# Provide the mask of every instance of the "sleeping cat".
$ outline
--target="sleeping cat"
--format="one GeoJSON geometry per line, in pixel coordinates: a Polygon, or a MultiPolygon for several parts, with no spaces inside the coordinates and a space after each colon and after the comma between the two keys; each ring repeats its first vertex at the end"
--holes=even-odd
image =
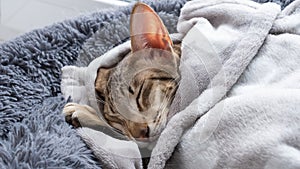
{"type": "Polygon", "coordinates": [[[140,142],[147,142],[155,140],[159,135],[167,123],[167,117],[169,112],[169,108],[174,97],[180,77],[178,70],[180,55],[180,44],[173,44],[168,32],[158,15],[147,5],[143,3],[137,3],[133,8],[131,15],[130,24],[131,52],[127,55],[116,66],[109,68],[99,68],[95,82],[95,90],[99,107],[103,115],[104,119],[98,117],[96,111],[89,106],[73,103],[69,103],[65,105],[63,112],[66,118],[66,121],[77,127],[83,126],[98,129],[98,126],[107,126],[107,124],[127,137],[128,139],[140,142]]]}

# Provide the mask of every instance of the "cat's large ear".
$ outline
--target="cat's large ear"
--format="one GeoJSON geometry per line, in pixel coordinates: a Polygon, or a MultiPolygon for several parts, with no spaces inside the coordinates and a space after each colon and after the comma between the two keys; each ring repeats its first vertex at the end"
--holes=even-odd
{"type": "Polygon", "coordinates": [[[154,10],[149,6],[143,3],[137,3],[133,8],[131,15],[130,24],[131,47],[133,52],[143,49],[148,48],[155,48],[172,51],[172,41],[166,28],[161,20],[154,10]]]}

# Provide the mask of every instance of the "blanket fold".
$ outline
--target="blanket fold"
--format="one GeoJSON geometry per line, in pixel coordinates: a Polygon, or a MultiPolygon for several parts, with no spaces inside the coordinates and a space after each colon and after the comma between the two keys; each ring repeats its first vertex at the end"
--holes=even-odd
{"type": "MultiPolygon", "coordinates": [[[[179,33],[184,33],[188,31],[194,35],[188,36],[187,34],[186,38],[193,37],[202,32],[207,38],[219,55],[222,67],[210,81],[206,89],[197,93],[196,98],[192,98],[192,103],[187,98],[196,91],[189,92],[190,80],[185,80],[186,77],[189,78],[194,75],[185,74],[181,72],[182,79],[175,97],[174,103],[179,107],[177,102],[184,105],[188,105],[172,118],[162,133],[153,151],[149,166],[149,168],[162,168],[164,164],[171,156],[176,146],[179,142],[183,133],[186,129],[194,124],[197,119],[203,115],[222,99],[235,83],[240,76],[261,47],[274,22],[279,12],[279,6],[272,4],[257,4],[249,7],[246,2],[238,3],[234,1],[221,1],[218,3],[212,3],[197,1],[193,1],[187,3],[183,8],[179,20],[178,27],[179,33]],[[212,12],[218,16],[218,11],[221,18],[214,16],[214,20],[208,21],[201,18],[205,16],[210,17],[212,12]],[[240,36],[236,36],[237,39],[228,38],[233,36],[233,32],[240,32],[240,36]],[[224,35],[227,37],[223,39],[230,42],[223,42],[217,37],[224,35]],[[228,50],[230,47],[231,53],[223,53],[219,50],[228,50]],[[235,17],[239,14],[245,15],[242,19],[235,17]],[[188,95],[184,97],[180,96],[179,102],[177,95],[188,95]],[[196,23],[190,31],[189,28],[196,23]],[[214,24],[218,25],[217,28],[213,27],[214,24]],[[248,21],[243,19],[248,17],[248,21]],[[211,38],[209,35],[216,36],[211,38]],[[188,102],[184,104],[181,102],[188,102]],[[198,31],[196,33],[194,29],[198,31]]],[[[197,70],[199,66],[190,65],[201,58],[200,51],[192,55],[182,55],[181,65],[195,68],[189,71],[195,74],[203,74],[197,70]],[[189,64],[185,62],[185,57],[194,61],[189,64]]],[[[197,50],[197,46],[191,50],[193,51],[197,50]]],[[[204,82],[195,80],[200,84],[204,82]]],[[[202,46],[201,42],[196,45],[202,46]]],[[[204,66],[210,66],[208,63],[204,66]]]]}

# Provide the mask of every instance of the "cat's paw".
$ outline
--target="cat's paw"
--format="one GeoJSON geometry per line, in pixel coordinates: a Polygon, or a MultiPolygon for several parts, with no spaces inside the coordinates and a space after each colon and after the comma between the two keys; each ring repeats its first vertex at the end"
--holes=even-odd
{"type": "Polygon", "coordinates": [[[79,104],[75,103],[68,103],[64,106],[63,110],[63,114],[65,117],[65,121],[67,122],[76,128],[81,127],[81,125],[79,121],[78,114],[83,108],[82,108],[83,106],[79,104]]]}

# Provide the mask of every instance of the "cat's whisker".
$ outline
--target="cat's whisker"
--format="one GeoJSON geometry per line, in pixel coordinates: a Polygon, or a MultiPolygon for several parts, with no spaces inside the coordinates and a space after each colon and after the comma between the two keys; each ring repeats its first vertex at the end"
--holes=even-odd
{"type": "MultiPolygon", "coordinates": [[[[163,113],[165,113],[163,112],[167,109],[167,105],[169,101],[170,101],[168,97],[165,96],[163,100],[160,105],[159,110],[158,108],[158,112],[163,113]]],[[[154,130],[158,129],[156,128],[160,126],[160,121],[162,116],[162,114],[160,114],[159,116],[158,114],[158,119],[155,120],[159,121],[159,123],[154,123],[156,124],[154,128],[154,130]]]]}
{"type": "MultiPolygon", "coordinates": [[[[162,103],[160,105],[158,113],[159,112],[164,113],[168,106],[167,105],[168,103],[172,101],[175,97],[175,95],[174,93],[171,97],[167,97],[165,96],[162,103]]],[[[161,124],[161,121],[160,122],[160,123],[155,123],[157,125],[155,125],[153,130],[158,130],[156,129],[162,125],[159,124],[161,124]]],[[[158,120],[161,120],[162,115],[161,117],[161,115],[159,115],[159,119],[158,120]]],[[[177,82],[175,87],[177,88],[178,86],[177,82]]]]}

